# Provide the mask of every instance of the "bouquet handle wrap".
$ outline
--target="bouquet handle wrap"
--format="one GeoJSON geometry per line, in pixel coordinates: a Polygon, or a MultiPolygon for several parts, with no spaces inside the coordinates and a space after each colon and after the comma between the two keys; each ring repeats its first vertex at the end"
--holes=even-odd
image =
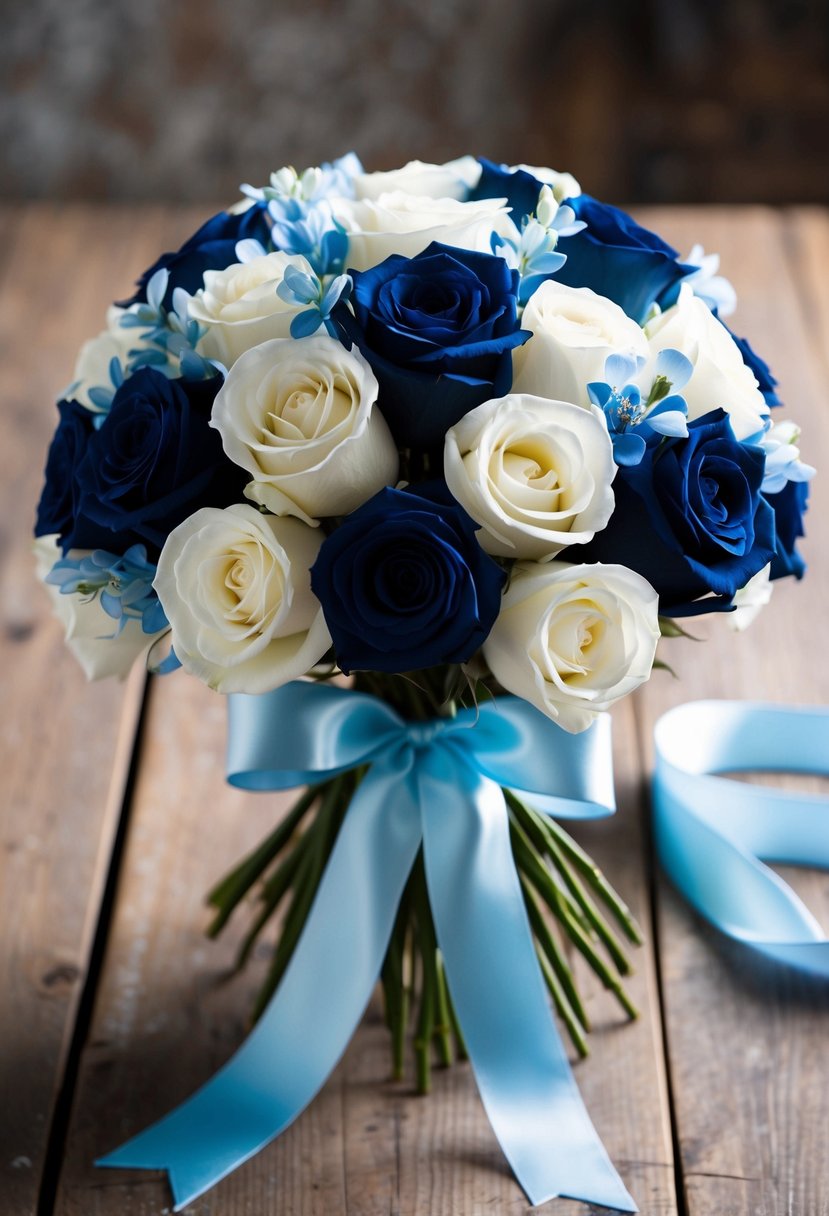
{"type": "Polygon", "coordinates": [[[821,707],[802,708],[734,701],[701,701],[682,705],[665,714],[656,725],[655,822],[657,846],[665,870],[688,901],[720,930],[774,960],[817,975],[829,976],[829,938],[793,890],[760,859],[829,868],[829,804],[825,798],[735,782],[715,775],[723,771],[758,770],[829,774],[829,711],[821,707]]]}
{"type": "Polygon", "coordinates": [[[108,1166],[167,1169],[178,1211],[284,1131],[316,1094],[342,1056],[377,982],[402,892],[421,844],[435,925],[449,985],[487,1114],[516,1176],[533,1205],[561,1195],[625,1211],[637,1211],[593,1127],[578,1091],[544,989],[511,850],[508,815],[501,785],[532,795],[537,806],[559,816],[597,817],[614,811],[609,719],[604,718],[579,736],[566,733],[525,702],[508,696],[448,719],[405,723],[387,704],[372,696],[310,683],[295,683],[261,696],[231,696],[228,779],[241,788],[270,791],[313,782],[360,765],[369,766],[349,806],[306,924],[282,983],[250,1037],[226,1065],[190,1099],[160,1121],[97,1163],[108,1166]]]}

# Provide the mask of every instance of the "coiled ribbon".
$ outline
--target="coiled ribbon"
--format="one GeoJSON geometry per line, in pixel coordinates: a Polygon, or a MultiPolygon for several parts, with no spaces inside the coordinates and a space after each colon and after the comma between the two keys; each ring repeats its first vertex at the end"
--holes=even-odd
{"type": "Polygon", "coordinates": [[[829,868],[829,808],[826,798],[740,783],[714,775],[728,770],[789,771],[829,775],[829,711],[822,708],[795,708],[735,701],[700,701],[679,706],[661,717],[656,726],[656,769],[654,781],[655,831],[658,851],[665,870],[689,902],[720,930],[774,960],[822,976],[829,976],[829,938],[793,890],[760,859],[829,868]]]}
{"type": "Polygon", "coordinates": [[[515,1175],[533,1205],[561,1195],[629,1212],[637,1210],[594,1130],[574,1079],[547,1000],[511,851],[508,816],[501,785],[529,795],[538,808],[561,817],[608,815],[614,808],[609,718],[604,717],[585,733],[570,736],[522,700],[505,697],[451,719],[407,723],[378,698],[328,686],[296,682],[263,696],[231,695],[227,779],[248,790],[275,790],[314,783],[364,764],[369,767],[350,804],[301,937],[278,990],[251,1035],[228,1063],[187,1102],[96,1164],[167,1170],[178,1211],[266,1145],[295,1119],[322,1086],[344,1051],[376,985],[405,883],[421,845],[433,915],[448,982],[485,1109],[515,1175]]]}

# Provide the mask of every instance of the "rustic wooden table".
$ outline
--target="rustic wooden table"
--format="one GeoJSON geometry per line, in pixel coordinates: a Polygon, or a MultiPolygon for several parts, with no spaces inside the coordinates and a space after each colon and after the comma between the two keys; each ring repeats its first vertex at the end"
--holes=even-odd
{"type": "MultiPolygon", "coordinates": [[[[0,853],[0,1216],[162,1216],[172,1205],[162,1174],[94,1170],[90,1161],[171,1108],[224,1061],[245,1035],[247,1010],[265,960],[259,957],[243,975],[228,980],[236,938],[208,943],[203,893],[234,859],[264,835],[279,810],[276,798],[241,794],[223,785],[224,706],[221,698],[182,674],[148,684],[138,671],[124,684],[86,685],[33,578],[29,534],[56,394],[69,379],[77,346],[100,327],[104,309],[157,254],[192,231],[203,215],[181,210],[38,206],[0,211],[0,397],[3,413],[0,477],[2,727],[0,853]]],[[[668,657],[682,678],[660,673],[614,716],[620,813],[578,832],[630,903],[648,932],[631,986],[642,1016],[628,1025],[590,975],[582,976],[596,1032],[576,1075],[601,1135],[643,1213],[704,1216],[815,1216],[829,1212],[829,986],[757,962],[716,934],[684,907],[654,868],[648,831],[646,790],[654,718],[667,707],[699,696],[754,697],[794,702],[829,702],[827,651],[829,460],[829,213],[742,208],[663,210],[642,216],[683,251],[696,241],[718,251],[741,297],[736,326],[774,365],[790,415],[803,425],[806,456],[824,471],[814,488],[805,552],[812,567],[803,585],[778,584],[773,601],[746,635],[733,635],[719,618],[699,626],[708,644],[670,643],[668,657]]],[[[209,1216],[471,1216],[527,1212],[485,1118],[467,1065],[436,1074],[433,1097],[421,1100],[387,1081],[387,1045],[379,1011],[373,1007],[324,1092],[286,1134],[189,1209],[209,1216]]],[[[818,916],[829,917],[829,876],[787,871],[818,916]]],[[[588,1208],[563,1199],[548,1206],[551,1216],[576,1216],[588,1208]]]]}

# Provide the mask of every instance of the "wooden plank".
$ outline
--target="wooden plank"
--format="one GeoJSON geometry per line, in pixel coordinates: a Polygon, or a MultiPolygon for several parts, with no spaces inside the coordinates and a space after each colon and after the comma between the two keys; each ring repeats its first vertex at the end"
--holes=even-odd
{"type": "MultiPolygon", "coordinates": [[[[159,1117],[213,1073],[243,1038],[246,1014],[265,961],[262,950],[251,971],[224,984],[239,936],[232,923],[226,939],[205,942],[203,894],[233,859],[266,833],[283,798],[245,795],[223,786],[224,708],[223,700],[180,672],[152,687],[122,879],[89,1042],[84,1056],[56,1212],[63,1216],[157,1216],[169,1206],[169,1190],[160,1173],[94,1171],[91,1160],[159,1117]]],[[[511,1177],[485,1117],[467,1065],[437,1074],[431,1098],[413,1098],[410,1087],[389,1084],[388,1044],[377,1006],[373,1005],[339,1068],[314,1103],[285,1134],[194,1205],[193,1212],[232,1216],[251,1212],[298,1216],[380,1215],[475,1216],[486,1209],[516,1216],[528,1207],[511,1177]]],[[[643,949],[630,988],[643,1013],[639,1022],[629,1027],[596,984],[583,977],[595,1026],[591,1058],[577,1066],[579,1082],[604,1140],[645,1211],[668,1216],[675,1211],[672,1162],[653,958],[643,949]]],[[[622,809],[616,818],[582,833],[647,926],[649,901],[638,812],[638,763],[632,714],[629,705],[618,715],[616,740],[622,809]]],[[[562,1201],[554,1209],[563,1216],[585,1211],[583,1205],[562,1201]]]]}
{"type": "MultiPolygon", "coordinates": [[[[829,1024],[829,987],[783,969],[761,964],[749,952],[727,941],[689,911],[667,884],[660,883],[658,904],[659,950],[676,1125],[688,1216],[825,1215],[829,1188],[829,1162],[823,1142],[829,1113],[829,1090],[825,1082],[826,1037],[829,1024]]],[[[825,525],[829,496],[829,415],[826,408],[827,367],[817,363],[816,353],[829,339],[826,216],[815,217],[816,228],[797,226],[789,215],[760,210],[701,210],[646,212],[644,219],[685,252],[695,240],[722,254],[722,270],[737,287],[741,303],[733,325],[768,359],[779,377],[787,414],[802,425],[804,457],[824,472],[814,483],[803,552],[812,565],[803,583],[778,583],[771,603],[745,635],[732,634],[721,617],[694,622],[692,630],[708,640],[665,644],[664,653],[681,677],[656,676],[637,699],[643,747],[650,763],[654,719],[668,707],[699,697],[736,697],[806,703],[829,701],[829,670],[825,658],[829,572],[825,525]],[[800,259],[793,263],[786,250],[794,235],[803,240],[800,259]]],[[[825,875],[789,868],[783,871],[825,926],[829,924],[829,889],[825,875]]]]}
{"type": "Polygon", "coordinates": [[[829,374],[829,286],[826,281],[829,268],[829,212],[824,208],[805,208],[788,209],[782,235],[791,263],[801,300],[805,336],[808,340],[822,383],[829,374]]]}
{"type": "Polygon", "coordinates": [[[138,225],[133,211],[94,211],[78,207],[39,206],[0,212],[0,396],[5,414],[0,452],[0,545],[4,554],[0,587],[0,698],[4,707],[0,738],[0,769],[3,779],[0,849],[0,1038],[0,1210],[26,1216],[35,1210],[49,1131],[88,962],[142,696],[140,676],[125,684],[88,685],[64,643],[44,592],[36,585],[29,541],[48,438],[58,418],[52,403],[71,376],[80,341],[101,329],[106,305],[159,247],[158,216],[138,225]]]}

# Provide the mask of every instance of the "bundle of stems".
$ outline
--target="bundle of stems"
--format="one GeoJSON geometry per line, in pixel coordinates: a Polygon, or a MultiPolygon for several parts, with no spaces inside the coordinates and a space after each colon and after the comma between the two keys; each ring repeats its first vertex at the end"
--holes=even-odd
{"type": "MultiPolygon", "coordinates": [[[[568,955],[578,950],[630,1019],[638,1014],[622,982],[632,969],[623,944],[641,945],[642,938],[634,917],[591,858],[559,824],[505,789],[512,849],[542,974],[556,1009],[578,1054],[587,1056],[590,1024],[568,955]]],[[[306,789],[270,835],[210,891],[207,901],[216,911],[207,933],[217,936],[233,914],[255,892],[252,919],[238,951],[238,967],[244,965],[264,928],[279,913],[282,917],[278,940],[252,1014],[258,1019],[278,987],[297,944],[343,818],[365,770],[356,769],[306,789]]],[[[412,1042],[417,1092],[429,1092],[432,1064],[447,1066],[467,1055],[451,998],[431,913],[422,854],[416,860],[400,904],[382,970],[386,1018],[391,1035],[392,1076],[399,1081],[405,1074],[407,1045],[412,1042]]],[[[356,686],[384,697],[407,718],[429,718],[463,701],[445,697],[447,686],[458,674],[444,671],[424,682],[420,671],[416,679],[360,674],[356,686]]]]}

